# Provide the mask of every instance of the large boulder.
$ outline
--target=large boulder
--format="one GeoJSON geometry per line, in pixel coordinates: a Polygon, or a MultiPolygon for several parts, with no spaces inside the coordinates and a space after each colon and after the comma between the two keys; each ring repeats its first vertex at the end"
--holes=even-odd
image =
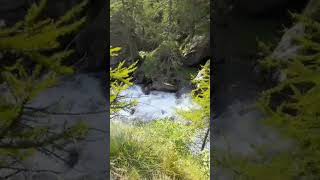
{"type": "MultiPolygon", "coordinates": [[[[296,43],[295,44],[295,39],[303,37],[305,29],[304,25],[299,22],[295,24],[284,33],[279,43],[271,54],[268,58],[275,59],[281,61],[288,61],[292,59],[293,59],[299,55],[301,48],[301,46],[296,43]]],[[[310,0],[303,12],[303,14],[310,17],[319,12],[318,8],[320,7],[320,1],[316,0],[310,0]]],[[[286,78],[286,73],[282,71],[279,69],[273,73],[272,77],[274,81],[279,82],[284,81],[286,78]]]]}
{"type": "MultiPolygon", "coordinates": [[[[299,52],[301,48],[302,47],[294,43],[295,38],[298,38],[303,36],[304,32],[304,28],[303,24],[299,23],[296,23],[292,28],[288,29],[282,37],[279,43],[271,54],[268,58],[273,59],[279,61],[288,61],[291,59],[293,59],[299,55],[299,52]]],[[[281,69],[274,69],[270,77],[272,82],[281,82],[285,80],[286,78],[286,74],[285,72],[280,70],[281,69]]],[[[260,71],[258,66],[256,70],[260,71]]]]}
{"type": "Polygon", "coordinates": [[[186,66],[194,66],[198,65],[204,60],[210,56],[210,51],[209,38],[206,36],[194,36],[185,46],[185,55],[184,53],[185,59],[183,60],[183,64],[186,66]]]}
{"type": "Polygon", "coordinates": [[[151,89],[152,90],[166,91],[170,92],[174,92],[178,91],[178,86],[175,84],[168,83],[167,84],[166,79],[162,79],[162,78],[156,81],[152,82],[151,89]]]}
{"type": "MultiPolygon", "coordinates": [[[[298,23],[296,24],[295,24],[284,33],[279,43],[271,55],[271,58],[286,61],[294,58],[299,54],[299,50],[302,48],[293,41],[297,38],[303,37],[305,28],[303,24],[302,23],[298,23]]],[[[316,0],[311,0],[307,5],[303,12],[303,14],[309,16],[313,16],[313,14],[317,13],[317,10],[320,6],[320,1],[316,0]]]]}

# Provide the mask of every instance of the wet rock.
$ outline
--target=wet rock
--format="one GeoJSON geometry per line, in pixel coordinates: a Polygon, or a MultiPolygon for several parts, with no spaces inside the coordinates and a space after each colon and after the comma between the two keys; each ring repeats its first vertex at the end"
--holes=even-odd
{"type": "Polygon", "coordinates": [[[151,90],[151,84],[149,84],[145,85],[142,89],[143,93],[147,95],[149,95],[151,90]]]}
{"type": "Polygon", "coordinates": [[[184,94],[190,93],[193,88],[190,84],[189,86],[185,86],[181,88],[179,88],[179,89],[176,93],[176,97],[179,98],[184,94]]]}
{"type": "Polygon", "coordinates": [[[161,91],[174,92],[178,91],[178,86],[174,84],[167,83],[164,81],[160,81],[161,80],[157,81],[154,81],[151,86],[151,89],[161,91]]]}

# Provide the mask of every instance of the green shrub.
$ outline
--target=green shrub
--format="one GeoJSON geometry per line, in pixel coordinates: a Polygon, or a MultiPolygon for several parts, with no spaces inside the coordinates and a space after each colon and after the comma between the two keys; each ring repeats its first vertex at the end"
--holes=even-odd
{"type": "Polygon", "coordinates": [[[198,77],[194,77],[192,82],[196,85],[196,87],[191,93],[193,102],[199,106],[186,110],[178,110],[177,113],[183,118],[192,122],[195,127],[201,128],[205,128],[209,126],[210,112],[210,59],[202,68],[198,73],[198,77]]]}
{"type": "Polygon", "coordinates": [[[192,127],[188,126],[168,120],[158,120],[144,125],[134,126],[112,123],[111,126],[111,147],[110,152],[111,166],[111,173],[116,179],[120,179],[124,177],[130,177],[130,179],[158,179],[154,177],[162,176],[168,179],[209,179],[208,165],[204,161],[205,158],[192,155],[187,146],[191,143],[194,131],[192,127]]]}
{"type": "Polygon", "coordinates": [[[286,74],[286,79],[274,87],[264,92],[259,102],[259,106],[264,110],[268,116],[266,122],[271,125],[278,128],[285,136],[294,140],[297,148],[290,149],[290,152],[285,152],[279,155],[272,157],[267,154],[263,154],[269,161],[257,162],[247,161],[242,163],[241,169],[245,172],[247,177],[255,179],[263,179],[269,174],[274,177],[270,179],[319,179],[320,175],[320,123],[319,119],[320,111],[320,63],[319,59],[320,55],[320,22],[303,16],[298,16],[297,19],[305,25],[305,34],[302,38],[296,39],[295,43],[302,46],[298,56],[285,62],[280,60],[272,59],[266,59],[263,63],[265,69],[272,71],[277,68],[286,74]]]}
{"type": "Polygon", "coordinates": [[[20,167],[24,166],[24,160],[31,157],[34,153],[52,150],[54,154],[61,154],[62,158],[67,152],[65,149],[66,146],[84,138],[88,132],[88,127],[83,123],[72,124],[67,122],[61,127],[54,126],[44,123],[38,117],[52,113],[46,111],[49,107],[37,109],[29,105],[40,93],[57,84],[57,83],[62,76],[72,74],[74,71],[73,67],[65,65],[70,63],[70,57],[74,51],[66,48],[60,40],[75,35],[85,25],[86,17],[82,16],[87,5],[87,1],[83,1],[58,19],[54,20],[44,15],[47,4],[47,0],[42,0],[30,7],[24,19],[18,22],[11,27],[5,27],[0,29],[0,53],[4,56],[0,58],[0,82],[2,87],[8,90],[8,93],[0,93],[0,162],[1,166],[6,168],[1,168],[0,179],[5,179],[23,172],[41,172],[30,169],[21,170],[20,167]]]}
{"type": "Polygon", "coordinates": [[[140,52],[140,56],[141,54],[145,59],[142,65],[141,69],[145,74],[146,77],[152,79],[157,77],[155,77],[156,75],[163,76],[168,76],[172,75],[177,76],[177,72],[180,68],[181,70],[182,60],[182,56],[177,42],[173,41],[163,41],[158,48],[151,52],[140,52]]]}

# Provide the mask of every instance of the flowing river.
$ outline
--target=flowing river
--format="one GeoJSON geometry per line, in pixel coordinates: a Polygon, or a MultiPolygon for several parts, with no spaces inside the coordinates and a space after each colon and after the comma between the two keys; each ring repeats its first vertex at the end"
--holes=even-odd
{"type": "MultiPolygon", "coordinates": [[[[178,120],[181,118],[177,115],[176,110],[187,110],[191,108],[198,107],[193,102],[189,91],[183,94],[179,97],[176,96],[176,93],[159,91],[152,91],[148,94],[144,93],[140,85],[134,85],[122,93],[121,95],[126,97],[127,102],[128,101],[136,100],[138,103],[132,110],[126,111],[121,111],[119,116],[113,120],[118,121],[128,124],[136,122],[148,122],[152,121],[166,118],[170,118],[174,120],[178,120]]],[[[190,144],[190,150],[195,154],[200,153],[202,143],[205,132],[205,130],[200,130],[197,134],[194,140],[194,143],[190,144]]],[[[205,150],[209,150],[210,146],[210,143],[206,143],[205,150]]]]}
{"type": "Polygon", "coordinates": [[[148,94],[144,94],[140,85],[134,85],[122,93],[121,95],[125,96],[127,101],[135,100],[138,104],[132,110],[128,111],[120,111],[120,117],[121,121],[128,122],[137,121],[148,122],[154,120],[166,118],[171,118],[175,119],[179,117],[176,114],[176,110],[180,109],[181,110],[186,110],[190,108],[196,106],[192,102],[191,98],[190,93],[185,93],[178,97],[177,98],[176,93],[159,91],[152,91],[148,94]]]}

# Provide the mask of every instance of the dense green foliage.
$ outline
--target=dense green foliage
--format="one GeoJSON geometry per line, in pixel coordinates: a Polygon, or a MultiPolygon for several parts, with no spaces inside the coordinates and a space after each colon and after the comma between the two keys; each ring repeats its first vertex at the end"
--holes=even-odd
{"type": "MultiPolygon", "coordinates": [[[[173,41],[169,42],[166,41],[159,45],[159,47],[152,51],[148,53],[146,52],[140,52],[140,55],[145,59],[143,64],[140,69],[144,72],[146,77],[153,81],[155,81],[157,77],[157,76],[172,77],[177,77],[177,73],[179,73],[178,69],[182,69],[181,64],[181,54],[177,43],[173,41]],[[161,67],[163,68],[158,68],[161,67]]],[[[169,82],[167,81],[165,82],[174,84],[177,79],[173,78],[168,78],[169,82]]]]}
{"type": "Polygon", "coordinates": [[[136,0],[130,1],[126,0],[111,2],[111,19],[117,17],[120,13],[122,16],[121,20],[126,23],[127,28],[132,28],[135,35],[139,37],[148,44],[154,44],[156,47],[166,40],[182,40],[187,37],[191,38],[196,34],[207,34],[209,30],[209,1],[195,0],[188,0],[176,1],[170,0],[166,1],[162,0],[161,1],[155,0],[136,0]]]}
{"type": "Polygon", "coordinates": [[[264,108],[271,116],[269,122],[280,128],[287,135],[295,139],[298,144],[298,149],[290,154],[292,157],[289,171],[292,171],[289,177],[292,178],[303,177],[309,179],[317,179],[320,175],[320,155],[319,157],[320,144],[319,123],[318,118],[320,111],[320,100],[320,73],[319,68],[320,63],[319,59],[320,49],[319,39],[320,25],[319,21],[303,16],[298,16],[298,20],[305,25],[305,35],[301,38],[296,39],[296,43],[300,45],[301,49],[299,54],[296,58],[289,60],[289,62],[282,63],[282,70],[286,75],[286,80],[270,90],[265,92],[261,104],[264,108]]]}
{"type": "MultiPolygon", "coordinates": [[[[193,92],[194,101],[201,107],[188,111],[183,112],[192,116],[196,112],[197,117],[195,123],[191,125],[186,125],[168,120],[162,119],[157,120],[149,124],[135,125],[125,125],[122,123],[111,123],[111,130],[110,134],[111,138],[110,152],[111,166],[111,174],[113,178],[120,179],[126,178],[133,179],[209,179],[209,157],[205,151],[198,155],[191,154],[189,147],[192,142],[199,124],[203,127],[208,125],[210,96],[210,83],[209,79],[210,75],[209,63],[207,63],[199,73],[199,77],[195,78],[194,82],[198,86],[193,92]]],[[[131,73],[136,69],[134,64],[130,66],[125,66],[123,61],[115,68],[110,70],[111,92],[110,96],[111,108],[111,118],[120,110],[125,110],[126,107],[131,108],[134,104],[139,102],[124,101],[124,97],[120,96],[121,92],[132,85],[131,73]]],[[[116,49],[112,48],[109,52],[113,55],[116,49]]],[[[191,116],[182,116],[185,118],[191,118],[191,116]]]]}
{"type": "MultiPolygon", "coordinates": [[[[197,88],[193,93],[194,101],[201,107],[190,111],[183,111],[191,116],[196,110],[197,114],[196,123],[189,125],[164,119],[160,119],[147,124],[133,125],[126,125],[122,123],[117,123],[111,122],[110,143],[111,175],[117,179],[127,178],[132,179],[209,179],[209,157],[207,152],[205,151],[197,155],[192,154],[189,148],[194,138],[200,123],[204,124],[208,125],[210,96],[209,71],[209,62],[203,68],[200,73],[201,77],[195,78],[194,83],[198,84],[197,88]]],[[[125,102],[117,95],[132,84],[130,76],[128,73],[133,66],[123,67],[123,63],[119,63],[119,67],[111,70],[111,77],[115,77],[116,73],[122,83],[115,83],[114,78],[111,78],[112,85],[111,96],[114,100],[114,104],[120,104],[129,107],[133,106],[130,101],[125,102]],[[114,89],[118,90],[118,93],[112,90],[114,89]]],[[[116,110],[125,109],[111,106],[111,112],[115,112],[116,110]]],[[[192,117],[190,116],[182,116],[185,117],[192,117]]]]}
{"type": "Polygon", "coordinates": [[[167,89],[175,89],[187,80],[189,81],[189,74],[185,76],[180,72],[188,69],[182,65],[186,59],[194,53],[199,53],[199,48],[205,48],[209,35],[209,1],[195,0],[185,0],[179,1],[169,0],[167,1],[163,0],[159,1],[155,0],[117,0],[111,2],[110,30],[112,35],[111,40],[112,45],[117,46],[122,46],[124,49],[123,53],[127,59],[127,62],[133,63],[136,58],[141,60],[137,69],[137,73],[143,76],[147,82],[152,82],[163,87],[164,83],[168,84],[167,89]]]}
{"type": "Polygon", "coordinates": [[[297,56],[288,60],[267,58],[262,62],[262,66],[265,72],[273,73],[278,70],[285,74],[285,79],[272,88],[264,92],[259,102],[259,106],[266,112],[267,116],[266,123],[275,127],[286,137],[294,141],[293,147],[291,147],[289,152],[282,152],[275,155],[271,155],[265,152],[262,147],[258,160],[241,159],[231,156],[227,157],[223,163],[233,167],[239,178],[246,179],[277,179],[281,180],[302,179],[319,179],[320,175],[320,158],[319,154],[320,146],[319,122],[320,106],[320,63],[319,59],[320,51],[320,22],[318,16],[308,17],[304,15],[296,15],[297,21],[305,26],[305,31],[303,36],[295,39],[295,44],[299,45],[300,48],[297,56]]]}
{"type": "Polygon", "coordinates": [[[73,50],[64,50],[59,40],[63,37],[75,35],[85,22],[85,17],[81,17],[80,15],[87,3],[86,0],[69,11],[58,20],[54,20],[47,18],[43,15],[47,4],[47,0],[42,0],[38,5],[34,4],[29,10],[24,20],[17,23],[12,27],[7,27],[0,29],[0,49],[2,57],[0,60],[0,81],[3,92],[0,95],[0,161],[1,171],[7,172],[7,176],[4,172],[0,174],[5,176],[0,178],[5,178],[27,170],[22,165],[23,161],[38,151],[48,150],[50,148],[54,148],[60,151],[67,144],[75,141],[84,137],[88,130],[84,123],[73,125],[66,124],[60,128],[52,127],[41,122],[42,120],[36,117],[46,114],[46,109],[38,109],[30,107],[29,104],[38,94],[57,83],[60,76],[70,74],[74,71],[71,67],[64,65],[65,60],[72,54],[73,50]]]}
{"type": "Polygon", "coordinates": [[[189,152],[188,146],[192,141],[194,130],[191,126],[188,126],[168,120],[158,120],[148,124],[137,126],[128,126],[116,124],[111,124],[111,147],[110,154],[112,170],[112,174],[120,179],[125,177],[129,177],[129,179],[158,179],[161,177],[165,179],[209,179],[208,160],[205,154],[201,154],[196,157],[189,152]]]}
{"type": "Polygon", "coordinates": [[[178,111],[178,112],[183,118],[192,122],[195,127],[202,128],[207,128],[209,127],[210,119],[210,61],[208,61],[199,72],[198,76],[193,79],[193,83],[196,84],[196,88],[192,91],[192,96],[193,102],[199,106],[186,111],[178,111]]]}
{"type": "MultiPolygon", "coordinates": [[[[111,45],[120,46],[124,49],[119,55],[125,60],[118,58],[117,66],[111,70],[111,104],[112,120],[121,117],[116,116],[118,111],[131,108],[139,102],[132,101],[120,94],[132,85],[132,77],[143,77],[143,82],[150,83],[159,90],[175,91],[181,86],[192,83],[190,73],[197,74],[200,62],[194,67],[187,67],[183,64],[187,57],[204,46],[209,35],[209,1],[195,0],[184,0],[180,1],[168,0],[112,0],[111,5],[110,19],[111,45]],[[138,58],[140,63],[135,63],[138,58]]],[[[185,111],[180,113],[192,115],[196,112],[198,116],[195,120],[190,116],[182,116],[181,122],[174,121],[167,119],[159,119],[149,123],[133,123],[129,125],[118,122],[111,122],[111,176],[116,179],[209,179],[209,161],[208,152],[204,151],[196,155],[191,151],[190,147],[195,140],[195,136],[199,134],[199,129],[208,128],[210,95],[209,76],[209,62],[202,69],[198,79],[196,78],[193,83],[197,88],[191,93],[198,107],[190,111],[185,111]]],[[[114,55],[119,49],[112,49],[110,53],[114,55]]]]}
{"type": "MultiPolygon", "coordinates": [[[[128,67],[125,66],[125,62],[123,61],[124,62],[120,62],[116,68],[110,68],[110,113],[111,117],[115,116],[118,111],[128,109],[134,106],[135,102],[126,100],[121,94],[124,90],[128,89],[129,87],[133,85],[132,80],[132,74],[136,69],[136,63],[133,64],[128,67]]],[[[117,51],[121,50],[118,48],[111,48],[110,51],[110,55],[112,56],[116,56],[117,51]]]]}

